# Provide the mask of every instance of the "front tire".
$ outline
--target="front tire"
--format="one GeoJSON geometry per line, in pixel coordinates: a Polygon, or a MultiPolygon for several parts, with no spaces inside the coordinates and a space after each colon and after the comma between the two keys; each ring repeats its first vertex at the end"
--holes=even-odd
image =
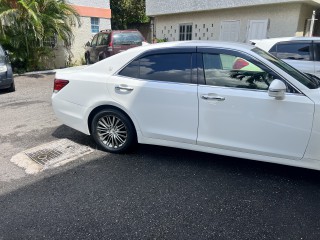
{"type": "Polygon", "coordinates": [[[103,54],[99,55],[99,61],[100,61],[106,58],[106,56],[104,52],[103,54]]]}
{"type": "Polygon", "coordinates": [[[11,85],[8,89],[7,88],[8,92],[14,92],[15,90],[15,84],[13,81],[11,85]]]}
{"type": "Polygon", "coordinates": [[[96,143],[106,151],[114,153],[119,153],[126,152],[134,146],[136,142],[136,134],[135,129],[130,119],[126,115],[121,112],[117,110],[111,109],[103,110],[97,113],[94,117],[91,124],[91,132],[94,139],[96,143]]]}
{"type": "Polygon", "coordinates": [[[86,65],[90,65],[91,64],[90,59],[90,57],[88,53],[85,57],[85,59],[86,65]]]}

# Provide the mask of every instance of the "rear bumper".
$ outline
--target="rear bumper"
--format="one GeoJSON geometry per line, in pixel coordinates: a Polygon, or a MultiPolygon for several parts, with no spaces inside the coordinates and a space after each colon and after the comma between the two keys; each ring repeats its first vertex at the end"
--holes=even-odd
{"type": "Polygon", "coordinates": [[[79,131],[85,134],[90,135],[90,134],[85,115],[87,109],[86,107],[75,104],[62,99],[56,98],[56,94],[52,94],[52,104],[54,112],[57,117],[60,121],[66,125],[79,131]]]}

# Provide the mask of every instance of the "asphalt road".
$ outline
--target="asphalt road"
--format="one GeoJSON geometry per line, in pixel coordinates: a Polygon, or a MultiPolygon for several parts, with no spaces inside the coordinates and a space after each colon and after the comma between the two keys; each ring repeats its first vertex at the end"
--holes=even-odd
{"type": "Polygon", "coordinates": [[[91,138],[60,124],[55,118],[51,109],[50,97],[52,90],[53,75],[16,76],[17,91],[13,94],[0,91],[0,239],[291,239],[320,239],[320,172],[272,164],[164,147],[141,145],[134,153],[122,155],[110,154],[98,150],[67,165],[54,169],[45,171],[35,176],[25,174],[24,171],[10,162],[11,156],[25,149],[61,138],[67,138],[73,141],[96,148],[95,144],[91,138]]]}

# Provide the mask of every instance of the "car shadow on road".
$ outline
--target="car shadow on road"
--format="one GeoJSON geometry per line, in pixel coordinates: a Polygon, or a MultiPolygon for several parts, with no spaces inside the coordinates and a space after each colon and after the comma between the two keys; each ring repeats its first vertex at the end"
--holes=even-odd
{"type": "Polygon", "coordinates": [[[132,154],[140,155],[144,158],[148,158],[152,161],[161,162],[168,161],[172,164],[176,162],[178,164],[184,163],[189,166],[192,165],[195,167],[203,167],[201,168],[213,167],[218,171],[241,176],[247,175],[254,178],[259,179],[277,178],[286,179],[289,181],[299,181],[301,180],[314,183],[320,186],[320,171],[288,166],[277,164],[245,159],[244,159],[200,152],[175,148],[149,145],[140,145],[137,151],[132,154]]]}
{"type": "MultiPolygon", "coordinates": [[[[250,232],[250,239],[260,239],[262,232],[270,239],[282,238],[287,239],[319,239],[320,231],[315,231],[318,221],[320,172],[221,156],[167,147],[140,145],[137,151],[131,154],[109,154],[67,169],[61,172],[56,169],[45,177],[0,197],[0,207],[2,211],[0,215],[0,236],[9,239],[35,238],[40,235],[49,238],[61,239],[68,235],[73,239],[79,238],[104,239],[104,238],[117,239],[121,236],[134,236],[138,239],[247,239],[250,232]]],[[[54,134],[58,137],[71,139],[83,144],[91,138],[61,125],[54,134]]]]}
{"type": "MultiPolygon", "coordinates": [[[[251,160],[206,153],[169,147],[157,146],[152,145],[138,144],[134,150],[127,154],[120,154],[120,156],[125,155],[130,157],[130,159],[148,159],[155,162],[155,164],[162,163],[179,164],[177,165],[184,164],[190,167],[191,166],[205,168],[214,166],[216,170],[227,172],[230,174],[241,175],[246,175],[246,174],[260,178],[279,177],[294,180],[302,180],[315,183],[320,183],[320,171],[288,166],[277,164],[251,160]]],[[[91,137],[69,127],[65,125],[60,125],[51,135],[59,139],[66,138],[79,144],[85,145],[95,149],[101,150],[91,137]]]]}
{"type": "Polygon", "coordinates": [[[65,125],[60,125],[60,126],[56,128],[52,134],[53,137],[60,139],[65,138],[75,142],[79,144],[88,146],[94,149],[97,149],[97,146],[91,137],[85,134],[71,128],[65,125]]]}
{"type": "Polygon", "coordinates": [[[11,92],[6,89],[0,89],[0,95],[4,94],[8,94],[13,93],[11,92]]]}

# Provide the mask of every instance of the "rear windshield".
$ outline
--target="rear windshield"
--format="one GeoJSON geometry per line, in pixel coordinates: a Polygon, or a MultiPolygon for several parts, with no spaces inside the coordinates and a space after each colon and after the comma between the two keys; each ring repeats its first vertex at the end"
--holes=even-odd
{"type": "Polygon", "coordinates": [[[140,45],[142,44],[143,38],[141,34],[137,32],[124,32],[120,33],[115,33],[113,36],[113,44],[116,45],[128,45],[133,44],[140,45]]]}
{"type": "Polygon", "coordinates": [[[279,59],[268,53],[264,51],[259,48],[255,48],[251,50],[256,53],[262,57],[275,65],[293,77],[301,83],[310,89],[315,89],[319,88],[320,84],[316,79],[309,76],[301,72],[290,65],[279,59]]]}

